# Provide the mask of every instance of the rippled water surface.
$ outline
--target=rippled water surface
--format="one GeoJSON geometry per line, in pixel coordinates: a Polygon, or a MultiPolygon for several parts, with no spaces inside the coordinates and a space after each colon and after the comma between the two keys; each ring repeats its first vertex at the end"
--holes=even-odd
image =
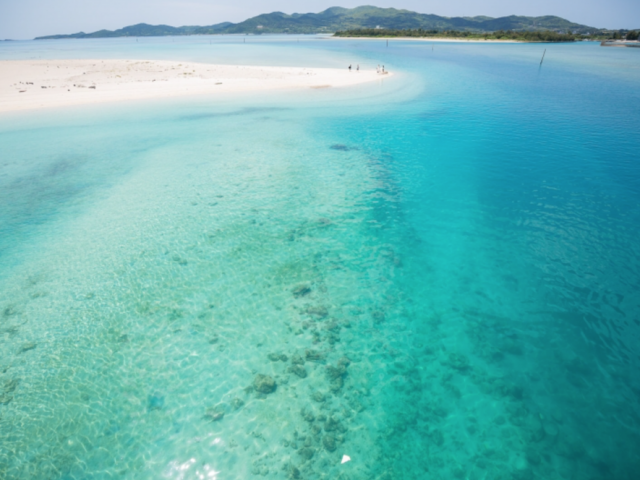
{"type": "Polygon", "coordinates": [[[0,120],[0,479],[374,479],[635,480],[640,470],[640,293],[640,51],[602,48],[592,43],[568,45],[494,45],[336,40],[305,37],[224,37],[11,42],[0,47],[0,59],[57,58],[150,58],[225,63],[375,68],[380,63],[397,75],[357,89],[262,94],[222,99],[204,97],[4,115],[0,120]]]}

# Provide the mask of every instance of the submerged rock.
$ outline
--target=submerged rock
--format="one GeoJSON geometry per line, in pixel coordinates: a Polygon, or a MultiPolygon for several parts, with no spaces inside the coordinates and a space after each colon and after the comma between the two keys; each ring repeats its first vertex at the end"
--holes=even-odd
{"type": "Polygon", "coordinates": [[[330,382],[330,390],[335,393],[342,389],[344,382],[344,378],[347,372],[345,364],[339,364],[339,367],[327,366],[326,369],[326,374],[330,382]]]}
{"type": "Polygon", "coordinates": [[[178,255],[173,255],[171,260],[177,263],[182,266],[186,266],[188,263],[188,261],[178,255]]]}
{"type": "Polygon", "coordinates": [[[290,466],[289,471],[289,477],[295,480],[302,478],[300,470],[296,467],[294,466],[290,466]]]}
{"type": "Polygon", "coordinates": [[[331,452],[335,451],[337,447],[337,443],[335,437],[332,435],[325,435],[322,440],[323,445],[326,450],[330,452],[331,452]]]}
{"type": "Polygon", "coordinates": [[[299,355],[298,354],[294,354],[291,359],[291,363],[295,365],[303,365],[305,362],[303,358],[299,355]]]}
{"type": "Polygon", "coordinates": [[[322,306],[308,306],[305,310],[307,314],[314,316],[320,319],[322,319],[328,316],[328,311],[326,307],[322,306]]]}
{"type": "Polygon", "coordinates": [[[330,345],[334,345],[340,341],[340,337],[334,333],[330,332],[326,335],[326,339],[327,341],[330,345]]]}
{"type": "Polygon", "coordinates": [[[324,424],[324,430],[327,432],[337,432],[342,433],[346,431],[346,428],[337,420],[333,417],[332,416],[328,418],[324,424]]]}
{"type": "Polygon", "coordinates": [[[298,454],[305,460],[309,460],[313,457],[315,453],[315,449],[308,447],[303,447],[298,450],[298,454]]]}
{"type": "Polygon", "coordinates": [[[502,348],[503,351],[512,355],[521,356],[524,352],[523,350],[522,345],[511,339],[508,340],[503,343],[502,348]]]}
{"type": "Polygon", "coordinates": [[[277,386],[275,380],[271,377],[267,375],[259,374],[255,378],[253,384],[255,390],[260,393],[267,394],[271,393],[275,391],[277,386]]]}
{"type": "Polygon", "coordinates": [[[11,393],[16,389],[20,382],[20,379],[9,379],[11,380],[6,380],[3,384],[1,389],[0,390],[3,393],[11,393]]]}
{"type": "Polygon", "coordinates": [[[342,144],[335,144],[330,146],[330,149],[340,151],[345,151],[358,150],[358,149],[354,147],[350,147],[346,145],[342,144]]]}
{"type": "Polygon", "coordinates": [[[18,354],[21,354],[34,349],[36,348],[37,344],[33,342],[29,342],[24,344],[19,348],[18,354]]]}
{"type": "Polygon", "coordinates": [[[315,416],[311,410],[307,408],[303,408],[301,411],[301,415],[304,420],[310,423],[314,422],[315,420],[315,416]]]}
{"type": "Polygon", "coordinates": [[[345,356],[344,356],[339,359],[338,358],[337,364],[339,368],[344,368],[348,367],[351,363],[351,360],[345,356]]]}
{"type": "Polygon", "coordinates": [[[378,324],[384,322],[385,318],[385,316],[384,312],[380,311],[375,311],[371,313],[374,323],[378,324]]]}
{"type": "Polygon", "coordinates": [[[237,397],[235,397],[231,402],[231,407],[235,410],[237,410],[244,406],[245,402],[241,399],[237,397]]]}
{"type": "Polygon", "coordinates": [[[430,434],[430,436],[435,445],[440,446],[442,446],[444,442],[444,436],[442,432],[438,429],[434,429],[430,434]]]}
{"type": "Polygon", "coordinates": [[[311,289],[309,285],[305,284],[300,284],[295,287],[292,291],[294,297],[299,298],[303,297],[311,293],[311,289]]]}
{"type": "Polygon", "coordinates": [[[467,357],[461,354],[455,353],[450,353],[446,362],[449,366],[459,371],[465,371],[469,369],[470,365],[469,361],[467,357]]]}
{"type": "Polygon", "coordinates": [[[0,387],[0,404],[5,405],[9,404],[13,400],[13,396],[12,394],[20,383],[20,379],[11,379],[5,381],[0,387]]]}
{"type": "Polygon", "coordinates": [[[288,357],[286,355],[277,353],[271,353],[267,355],[268,359],[273,362],[280,361],[287,361],[288,357]]]}
{"type": "Polygon", "coordinates": [[[325,359],[325,355],[320,352],[313,350],[310,349],[305,351],[305,357],[307,361],[322,361],[325,359]]]}
{"type": "Polygon", "coordinates": [[[225,414],[225,409],[224,405],[217,405],[207,409],[205,413],[204,418],[208,420],[213,422],[215,421],[219,421],[223,419],[225,414]]]}
{"type": "Polygon", "coordinates": [[[324,329],[329,331],[332,332],[339,332],[341,328],[340,324],[339,324],[334,320],[333,320],[324,325],[324,329]]]}
{"type": "Polygon", "coordinates": [[[307,372],[305,368],[303,366],[299,365],[292,365],[289,369],[289,371],[301,378],[306,378],[307,376],[307,372]]]}
{"type": "Polygon", "coordinates": [[[554,420],[550,419],[540,419],[542,420],[544,432],[547,437],[554,439],[559,435],[559,430],[558,426],[554,420]]]}
{"type": "Polygon", "coordinates": [[[148,409],[149,411],[162,409],[164,405],[164,396],[158,393],[154,393],[154,394],[148,396],[148,409]]]}
{"type": "Polygon", "coordinates": [[[315,401],[319,403],[321,403],[325,401],[325,396],[322,392],[318,391],[316,391],[312,394],[311,398],[315,401]]]}

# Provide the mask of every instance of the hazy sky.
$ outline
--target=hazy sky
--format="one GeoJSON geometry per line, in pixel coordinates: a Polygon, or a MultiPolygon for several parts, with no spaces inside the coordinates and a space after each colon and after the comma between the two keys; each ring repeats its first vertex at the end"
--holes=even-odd
{"type": "Polygon", "coordinates": [[[486,15],[497,17],[514,14],[531,16],[557,15],[575,22],[602,28],[640,28],[640,0],[442,0],[438,2],[427,0],[368,1],[364,0],[271,0],[267,1],[249,0],[188,0],[184,1],[174,0],[0,0],[0,38],[26,39],[45,35],[75,33],[79,31],[92,32],[101,29],[115,29],[138,23],[166,24],[174,26],[191,25],[209,25],[225,21],[238,22],[261,13],[276,11],[305,13],[321,11],[332,6],[354,7],[365,4],[371,4],[381,7],[393,7],[446,16],[463,16],[486,15]]]}

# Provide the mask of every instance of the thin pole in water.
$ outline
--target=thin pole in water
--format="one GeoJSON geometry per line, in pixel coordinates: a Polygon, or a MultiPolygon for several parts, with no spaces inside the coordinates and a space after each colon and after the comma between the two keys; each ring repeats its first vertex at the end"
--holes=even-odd
{"type": "Polygon", "coordinates": [[[386,41],[386,47],[388,47],[389,43],[388,38],[386,41]]]}
{"type": "Polygon", "coordinates": [[[543,53],[542,60],[541,58],[540,66],[542,65],[546,52],[546,48],[543,53]]]}

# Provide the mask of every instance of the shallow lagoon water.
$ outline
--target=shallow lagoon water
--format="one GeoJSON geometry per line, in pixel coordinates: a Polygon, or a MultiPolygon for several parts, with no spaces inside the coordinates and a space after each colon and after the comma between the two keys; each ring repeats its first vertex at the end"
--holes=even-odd
{"type": "Polygon", "coordinates": [[[250,38],[247,46],[238,37],[133,39],[3,44],[0,58],[120,57],[317,66],[384,64],[398,76],[354,91],[317,91],[217,99],[197,98],[7,115],[0,119],[3,152],[0,169],[0,474],[1,478],[432,479],[635,479],[640,466],[640,307],[639,303],[640,135],[631,113],[640,111],[640,52],[600,48],[596,45],[490,45],[360,41],[286,37],[250,38]],[[275,390],[255,379],[261,374],[275,379],[275,390]]]}

